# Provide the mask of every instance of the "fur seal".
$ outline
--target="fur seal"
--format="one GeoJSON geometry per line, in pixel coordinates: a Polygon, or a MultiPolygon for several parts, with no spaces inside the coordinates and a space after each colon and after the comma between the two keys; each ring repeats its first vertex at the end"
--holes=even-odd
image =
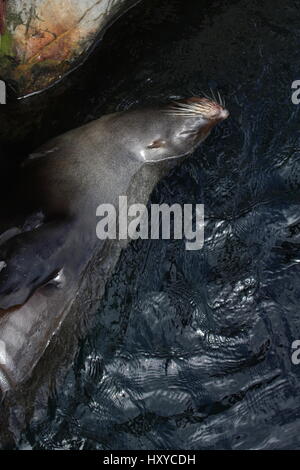
{"type": "MultiPolygon", "coordinates": [[[[130,201],[135,203],[146,202],[155,184],[170,168],[192,152],[209,134],[214,126],[229,116],[221,101],[194,97],[155,107],[139,109],[107,115],[53,139],[29,156],[21,167],[17,181],[18,189],[13,189],[12,194],[17,194],[10,206],[2,209],[0,244],[0,342],[5,350],[5,361],[0,362],[0,389],[7,390],[21,383],[28,377],[45,350],[51,338],[70,309],[95,256],[101,273],[101,262],[106,267],[102,273],[102,284],[112,270],[118,257],[107,261],[111,252],[105,241],[99,241],[96,236],[96,210],[99,204],[111,204],[117,207],[119,195],[128,195],[130,201]]],[[[123,245],[116,239],[114,250],[119,253],[123,245]]]]}

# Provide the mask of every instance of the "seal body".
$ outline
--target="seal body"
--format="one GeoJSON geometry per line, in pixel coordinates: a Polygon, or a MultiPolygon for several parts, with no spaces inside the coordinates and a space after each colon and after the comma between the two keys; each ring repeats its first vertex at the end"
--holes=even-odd
{"type": "Polygon", "coordinates": [[[8,208],[3,208],[1,221],[2,231],[0,238],[0,342],[3,350],[2,365],[0,362],[0,385],[3,391],[16,386],[28,377],[63,320],[72,307],[78,293],[89,277],[88,271],[97,265],[99,282],[95,281],[95,292],[101,287],[102,291],[124,244],[117,240],[109,243],[96,237],[96,210],[99,204],[110,204],[118,207],[119,195],[127,195],[130,203],[146,203],[150,193],[157,181],[175,164],[180,161],[205,139],[216,124],[226,118],[228,113],[221,104],[204,98],[192,98],[156,108],[139,109],[105,116],[84,126],[57,137],[44,145],[28,158],[20,169],[17,187],[13,192],[17,196],[8,208]]]}

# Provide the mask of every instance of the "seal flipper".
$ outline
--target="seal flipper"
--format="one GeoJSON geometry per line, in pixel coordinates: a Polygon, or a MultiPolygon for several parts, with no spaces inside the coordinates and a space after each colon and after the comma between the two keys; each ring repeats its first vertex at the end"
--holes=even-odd
{"type": "Polygon", "coordinates": [[[69,229],[70,224],[60,221],[46,223],[36,229],[18,234],[9,239],[0,246],[0,261],[2,262],[0,272],[0,309],[7,309],[24,303],[37,288],[51,280],[63,268],[64,260],[63,252],[68,236],[69,229]]]}

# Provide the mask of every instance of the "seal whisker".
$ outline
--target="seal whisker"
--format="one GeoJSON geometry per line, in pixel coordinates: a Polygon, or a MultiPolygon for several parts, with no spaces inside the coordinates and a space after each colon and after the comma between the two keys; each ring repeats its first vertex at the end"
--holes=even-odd
{"type": "Polygon", "coordinates": [[[173,106],[175,107],[169,107],[167,110],[183,112],[191,112],[195,111],[194,108],[190,107],[183,107],[179,106],[177,107],[173,106]]]}
{"type": "Polygon", "coordinates": [[[221,107],[222,105],[224,109],[225,108],[225,104],[224,99],[222,95],[220,95],[221,97],[221,103],[222,101],[221,107]]]}
{"type": "Polygon", "coordinates": [[[211,97],[211,99],[215,101],[215,97],[214,96],[213,91],[210,87],[211,97]]]}
{"type": "Polygon", "coordinates": [[[198,114],[192,114],[176,113],[167,113],[173,116],[177,116],[188,117],[194,117],[199,115],[200,114],[196,115],[198,114]]]}
{"type": "Polygon", "coordinates": [[[192,115],[197,115],[205,113],[206,109],[204,108],[190,107],[192,108],[172,108],[168,111],[174,112],[187,114],[192,115]]]}
{"type": "Polygon", "coordinates": [[[209,100],[213,99],[212,98],[211,95],[210,97],[208,92],[202,92],[204,97],[209,100]]]}
{"type": "Polygon", "coordinates": [[[169,113],[173,114],[175,113],[179,115],[179,114],[183,114],[191,116],[199,115],[200,114],[201,115],[207,111],[208,107],[206,107],[196,104],[191,104],[177,103],[167,108],[166,112],[169,113]]]}
{"type": "Polygon", "coordinates": [[[205,98],[207,98],[209,100],[212,98],[205,92],[201,91],[201,92],[205,98]]]}
{"type": "Polygon", "coordinates": [[[177,108],[189,109],[193,109],[197,107],[201,107],[202,106],[198,103],[183,103],[177,102],[179,103],[173,103],[173,106],[177,108]]]}
{"type": "Polygon", "coordinates": [[[218,107],[224,107],[223,101],[221,95],[218,90],[216,96],[211,88],[211,91],[213,97],[212,99],[206,98],[202,98],[192,99],[184,101],[173,102],[166,108],[166,112],[173,115],[179,116],[192,117],[196,117],[200,116],[208,119],[212,119],[219,113],[218,107]]]}
{"type": "Polygon", "coordinates": [[[166,115],[167,114],[175,116],[179,116],[194,117],[198,116],[200,115],[199,111],[198,113],[193,112],[195,113],[189,112],[191,113],[185,112],[180,112],[175,110],[173,111],[166,111],[166,115]]]}

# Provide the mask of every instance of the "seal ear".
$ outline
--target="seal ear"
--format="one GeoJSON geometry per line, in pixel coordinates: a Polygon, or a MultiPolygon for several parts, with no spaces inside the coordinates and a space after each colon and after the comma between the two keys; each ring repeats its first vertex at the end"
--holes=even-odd
{"type": "Polygon", "coordinates": [[[60,221],[45,224],[34,230],[19,234],[11,238],[1,245],[0,250],[0,259],[1,263],[0,278],[0,309],[7,309],[24,303],[37,288],[43,285],[56,276],[63,267],[64,261],[63,250],[66,243],[66,224],[60,221]]]}

